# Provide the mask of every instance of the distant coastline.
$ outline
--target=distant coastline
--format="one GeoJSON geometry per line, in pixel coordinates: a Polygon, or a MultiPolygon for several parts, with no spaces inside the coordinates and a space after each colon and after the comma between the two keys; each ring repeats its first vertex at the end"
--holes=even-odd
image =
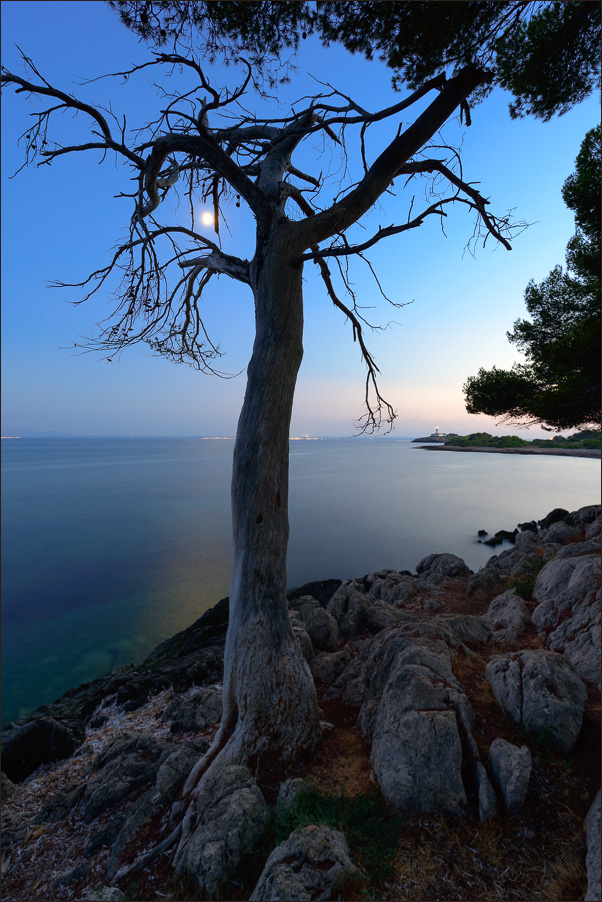
{"type": "Polygon", "coordinates": [[[467,447],[439,444],[433,444],[431,445],[420,445],[420,450],[442,451],[465,452],[476,452],[510,454],[535,455],[545,455],[562,456],[581,457],[597,459],[601,459],[601,451],[596,449],[586,449],[546,448],[526,447],[503,448],[479,446],[477,447],[467,447]]]}

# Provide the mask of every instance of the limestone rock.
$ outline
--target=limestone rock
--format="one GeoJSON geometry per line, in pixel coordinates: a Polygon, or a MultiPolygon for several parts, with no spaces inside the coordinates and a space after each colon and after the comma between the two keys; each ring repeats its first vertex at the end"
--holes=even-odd
{"type": "Polygon", "coordinates": [[[365,627],[370,633],[375,634],[383,630],[393,628],[408,620],[408,615],[403,613],[395,607],[381,600],[377,600],[364,612],[363,619],[363,623],[365,627]]]}
{"type": "Polygon", "coordinates": [[[580,508],[579,510],[568,514],[565,519],[568,524],[572,526],[587,526],[600,521],[602,507],[599,505],[591,505],[580,508]]]}
{"type": "Polygon", "coordinates": [[[388,801],[401,810],[415,810],[426,813],[439,809],[452,813],[465,813],[467,801],[461,773],[462,763],[462,748],[456,713],[450,701],[449,687],[439,685],[433,679],[433,673],[420,666],[403,664],[395,668],[388,681],[379,704],[372,745],[371,762],[382,793],[388,801]]]}
{"type": "Polygon", "coordinates": [[[311,825],[297,830],[271,853],[257,884],[250,898],[251,902],[286,902],[290,900],[327,900],[340,898],[339,893],[344,880],[356,875],[357,871],[351,860],[349,848],[343,834],[327,827],[311,825]]]}
{"type": "Polygon", "coordinates": [[[137,833],[143,829],[154,818],[162,811],[162,800],[160,794],[153,788],[139,796],[128,809],[125,817],[117,835],[111,845],[111,854],[107,866],[107,875],[110,880],[114,879],[119,867],[122,854],[134,839],[137,833]]]}
{"type": "Polygon", "coordinates": [[[478,801],[478,806],[480,822],[483,823],[497,815],[497,800],[495,791],[489,779],[485,768],[481,761],[476,761],[474,767],[473,773],[477,789],[478,801]]]}
{"type": "Polygon", "coordinates": [[[187,839],[178,849],[175,860],[175,871],[178,876],[186,875],[193,883],[210,896],[214,895],[217,887],[232,875],[244,854],[254,848],[260,840],[269,820],[269,811],[263,796],[249,770],[245,766],[230,765],[220,768],[203,783],[195,803],[194,815],[196,823],[187,839]]]}
{"type": "Polygon", "coordinates": [[[95,758],[92,766],[96,773],[86,784],[83,796],[85,821],[89,823],[103,811],[126,798],[135,790],[154,782],[162,763],[176,748],[175,744],[158,741],[147,735],[134,733],[117,737],[95,758]]]}
{"type": "Polygon", "coordinates": [[[586,840],[587,846],[586,865],[588,882],[585,902],[598,902],[601,898],[601,793],[599,789],[585,819],[586,840]]]}
{"type": "Polygon", "coordinates": [[[29,829],[27,820],[21,815],[11,809],[2,812],[1,825],[1,843],[3,848],[8,847],[9,845],[22,839],[27,835],[29,829]]]}
{"type": "Polygon", "coordinates": [[[0,794],[3,802],[8,800],[13,797],[16,791],[16,785],[8,778],[4,772],[1,772],[0,777],[0,794]]]}
{"type": "Polygon", "coordinates": [[[480,591],[489,592],[502,592],[508,587],[511,578],[509,574],[501,570],[496,568],[489,561],[487,566],[472,575],[468,583],[467,594],[470,596],[480,591]]]}
{"type": "Polygon", "coordinates": [[[577,541],[581,536],[581,528],[578,526],[572,526],[563,521],[558,521],[542,532],[541,536],[543,544],[556,544],[563,545],[568,543],[577,541]]]}
{"type": "Polygon", "coordinates": [[[576,743],[581,727],[587,692],[582,681],[568,660],[562,655],[543,650],[528,650],[492,657],[486,668],[486,676],[500,705],[514,721],[523,723],[528,730],[553,744],[562,752],[569,753],[576,743]]]}
{"type": "Polygon", "coordinates": [[[222,713],[222,690],[210,687],[193,690],[182,698],[177,698],[165,707],[164,719],[171,719],[170,732],[175,733],[199,732],[212,725],[217,724],[221,721],[222,713]]]}
{"type": "Polygon", "coordinates": [[[538,521],[539,527],[542,529],[546,529],[556,522],[563,521],[565,517],[570,514],[567,510],[560,508],[555,508],[542,519],[538,521]]]}
{"type": "Polygon", "coordinates": [[[72,809],[79,801],[82,797],[85,789],[84,784],[70,786],[55,793],[39,812],[33,819],[33,824],[50,823],[54,823],[59,822],[67,817],[70,813],[72,809]]]}
{"type": "Polygon", "coordinates": [[[314,648],[310,637],[305,628],[304,624],[299,620],[291,616],[291,624],[294,635],[300,647],[303,656],[307,663],[310,663],[314,657],[314,648]]]}
{"type": "Polygon", "coordinates": [[[321,651],[331,651],[335,650],[339,630],[337,621],[333,615],[323,608],[319,601],[310,596],[303,596],[290,603],[297,610],[314,648],[321,651]]]}
{"type": "Polygon", "coordinates": [[[329,653],[322,653],[314,657],[310,664],[310,669],[315,681],[330,685],[342,674],[351,661],[351,657],[348,652],[342,650],[329,653]]]}
{"type": "Polygon", "coordinates": [[[327,693],[330,698],[340,694],[345,703],[361,705],[358,724],[366,736],[373,739],[371,761],[383,795],[396,806],[426,812],[439,808],[457,813],[465,809],[466,797],[461,774],[463,759],[461,735],[473,755],[476,751],[471,733],[475,718],[468,699],[451,666],[452,648],[461,645],[443,618],[431,622],[407,623],[392,631],[384,631],[365,643],[361,651],[327,693]]]}
{"type": "Polygon", "coordinates": [[[601,623],[600,559],[599,554],[588,554],[578,557],[557,557],[546,564],[537,577],[532,596],[539,603],[531,617],[539,633],[545,638],[546,646],[565,655],[572,663],[579,674],[584,678],[599,684],[601,663],[600,650],[601,623]]]}
{"type": "Polygon", "coordinates": [[[164,759],[157,772],[155,783],[156,791],[160,794],[163,804],[172,801],[175,797],[180,787],[196,763],[209,748],[209,742],[203,738],[199,738],[192,743],[182,743],[170,754],[164,759]]]}
{"type": "Polygon", "coordinates": [[[522,551],[532,551],[537,544],[539,538],[536,522],[531,520],[531,523],[520,525],[524,531],[519,534],[515,539],[515,547],[522,551]]]}
{"type": "Polygon", "coordinates": [[[85,728],[83,722],[75,718],[67,718],[60,720],[47,716],[41,716],[29,720],[22,724],[9,724],[2,734],[2,769],[13,782],[20,782],[32,773],[42,764],[53,762],[70,756],[81,744],[85,737],[85,728]]]}
{"type": "Polygon", "coordinates": [[[571,557],[582,556],[588,554],[595,554],[599,555],[601,549],[600,534],[589,538],[584,541],[571,543],[559,549],[554,558],[556,561],[571,557]]]}
{"type": "Polygon", "coordinates": [[[435,621],[444,625],[446,629],[451,633],[456,643],[461,644],[484,643],[488,643],[492,641],[492,634],[491,625],[487,618],[479,615],[458,614],[450,616],[442,616],[435,621]]]}
{"type": "Polygon", "coordinates": [[[499,641],[516,640],[518,636],[531,622],[531,614],[524,600],[517,595],[514,589],[510,589],[493,599],[488,608],[487,615],[493,624],[495,640],[499,641]]]}
{"type": "Polygon", "coordinates": [[[438,585],[448,578],[472,573],[463,560],[457,556],[449,553],[436,553],[429,555],[421,560],[417,566],[416,571],[419,576],[428,583],[432,585],[438,585]]]}
{"type": "Polygon", "coordinates": [[[531,572],[534,566],[541,562],[541,555],[536,551],[534,546],[525,548],[521,547],[510,548],[491,558],[486,565],[486,569],[493,568],[498,571],[502,571],[512,577],[520,576],[531,572]]]}
{"type": "Polygon", "coordinates": [[[490,757],[492,772],[501,792],[505,806],[509,814],[516,814],[522,807],[526,798],[531,770],[532,762],[531,753],[527,746],[517,747],[499,737],[493,741],[490,747],[490,757]]]}
{"type": "Polygon", "coordinates": [[[306,780],[302,778],[291,778],[286,780],[280,785],[277,800],[277,805],[284,808],[290,807],[294,802],[298,794],[302,791],[308,788],[308,784],[306,780]]]}
{"type": "Polygon", "coordinates": [[[341,585],[329,602],[327,610],[337,621],[339,628],[339,637],[348,638],[358,635],[363,629],[363,614],[371,606],[371,601],[365,593],[360,591],[352,583],[357,581],[347,581],[341,585]]]}
{"type": "Polygon", "coordinates": [[[391,570],[375,574],[370,587],[369,596],[374,601],[381,600],[390,605],[401,607],[417,594],[416,578],[410,575],[391,570]]]}

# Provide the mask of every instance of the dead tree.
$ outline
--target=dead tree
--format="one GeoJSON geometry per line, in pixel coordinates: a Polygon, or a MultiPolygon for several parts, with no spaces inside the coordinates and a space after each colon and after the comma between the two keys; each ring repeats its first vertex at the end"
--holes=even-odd
{"type": "MultiPolygon", "coordinates": [[[[229,624],[225,653],[223,719],[214,743],[190,776],[184,792],[193,796],[204,774],[225,763],[258,762],[265,755],[284,766],[316,746],[321,736],[314,683],[291,629],[286,597],[289,431],[295,385],[303,351],[303,273],[306,262],[316,263],[329,298],[349,320],[367,368],[364,428],[375,429],[382,420],[392,422],[395,413],[378,391],[376,364],[364,342],[365,321],[352,293],[346,304],[337,292],[328,262],[333,260],[347,289],[351,292],[341,260],[362,255],[379,241],[418,227],[429,217],[444,217],[451,204],[463,204],[475,212],[475,237],[492,237],[508,249],[509,220],[488,213],[488,202],[462,175],[459,158],[432,143],[441,127],[457,110],[469,120],[468,97],[490,78],[486,71],[470,66],[450,78],[436,77],[393,106],[371,113],[341,92],[330,88],[284,118],[260,119],[245,112],[239,102],[251,77],[233,92],[217,92],[196,60],[163,53],[149,63],[119,75],[128,78],[145,67],[166,66],[192,77],[192,88],[167,97],[165,109],[130,145],[124,122],[50,85],[27,59],[28,79],[3,70],[2,83],[50,104],[34,114],[33,125],[25,132],[26,162],[52,163],[59,157],[85,151],[116,154],[133,172],[137,183],[127,235],[106,265],[80,284],[84,301],[118,273],[121,279],[114,313],[96,339],[109,357],[136,342],[147,342],[158,353],[214,373],[218,351],[205,331],[200,306],[203,292],[213,275],[226,275],[249,286],[254,298],[256,331],[234,451],[232,486],[233,552],[229,624]],[[314,135],[344,152],[347,133],[353,126],[359,130],[363,175],[321,208],[322,183],[316,175],[300,171],[292,162],[298,146],[314,135]],[[251,261],[228,254],[194,228],[194,205],[199,199],[213,202],[216,234],[227,199],[248,204],[256,222],[256,248],[251,261]],[[346,233],[401,179],[404,183],[421,177],[436,183],[419,212],[411,206],[401,222],[380,228],[362,243],[352,243],[346,233]],[[432,100],[409,127],[397,126],[397,134],[370,163],[364,137],[372,124],[386,120],[396,125],[414,103],[431,94],[432,100]],[[90,139],[74,146],[63,146],[51,139],[48,129],[57,111],[75,111],[90,120],[90,139]],[[191,226],[160,223],[162,198],[182,189],[191,209],[191,226]]],[[[193,824],[192,810],[184,821],[182,843],[193,824]]]]}

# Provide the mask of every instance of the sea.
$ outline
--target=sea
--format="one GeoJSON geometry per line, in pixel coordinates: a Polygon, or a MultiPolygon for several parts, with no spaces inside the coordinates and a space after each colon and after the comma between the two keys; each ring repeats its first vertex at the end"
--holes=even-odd
{"type": "MultiPolygon", "coordinates": [[[[230,487],[233,441],[226,439],[169,438],[103,438],[27,439],[2,440],[2,553],[1,664],[2,724],[6,724],[59,697],[63,692],[118,666],[140,662],[161,641],[192,623],[228,592],[231,560],[230,487]]],[[[288,587],[328,578],[346,579],[384,568],[414,571],[421,558],[436,551],[457,553],[476,572],[496,550],[479,542],[477,530],[513,529],[519,522],[542,518],[555,506],[571,510],[600,501],[600,460],[564,457],[430,452],[407,440],[391,438],[296,440],[290,442],[290,539],[287,568],[288,587]]]]}

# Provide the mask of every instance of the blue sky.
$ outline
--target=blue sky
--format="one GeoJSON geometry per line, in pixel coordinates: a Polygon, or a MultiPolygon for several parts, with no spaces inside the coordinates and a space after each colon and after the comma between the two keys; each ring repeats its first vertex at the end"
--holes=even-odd
{"type": "MultiPolygon", "coordinates": [[[[94,355],[78,356],[67,348],[107,314],[106,295],[75,308],[76,293],[47,287],[52,278],[75,282],[103,264],[132,214],[128,203],[113,196],[130,189],[129,172],[109,159],[101,166],[96,152],[60,158],[50,167],[30,168],[9,179],[24,159],[16,140],[26,127],[33,103],[7,88],[2,102],[2,435],[42,433],[164,435],[234,435],[245,386],[244,372],[253,340],[253,300],[248,289],[223,277],[210,291],[205,302],[208,327],[226,354],[220,365],[238,377],[222,381],[152,356],[144,345],[127,351],[110,365],[94,355]]],[[[498,90],[474,110],[471,129],[450,120],[443,132],[449,143],[461,144],[464,179],[477,182],[497,214],[513,208],[515,217],[533,224],[514,240],[511,253],[490,242],[473,257],[463,251],[474,227],[469,213],[454,207],[445,222],[446,238],[434,217],[419,229],[381,242],[369,256],[389,297],[410,305],[394,311],[379,296],[371,276],[359,260],[351,265],[356,291],[376,324],[395,320],[399,325],[366,337],[382,373],[380,390],[399,412],[394,435],[414,437],[434,430],[513,432],[536,438],[544,432],[496,426],[493,418],[467,415],[461,385],[482,366],[508,367],[519,357],[505,337],[516,318],[526,315],[522,295],[529,279],[541,280],[563,257],[575,223],[559,194],[585,134],[599,120],[599,99],[595,96],[551,123],[509,119],[506,93],[498,90]]],[[[148,60],[151,52],[120,24],[115,14],[102,2],[2,2],[2,57],[4,66],[23,75],[16,44],[33,59],[43,75],[56,86],[128,115],[129,125],[141,125],[155,116],[161,102],[144,74],[124,86],[116,78],[78,87],[77,82],[148,60]]],[[[365,371],[348,324],[326,296],[312,264],[305,265],[305,354],[299,378],[292,427],[293,435],[352,435],[354,420],[361,412],[365,371]]],[[[367,62],[335,46],[326,50],[310,39],[304,43],[290,84],[278,90],[279,115],[286,115],[289,102],[315,91],[315,78],[335,85],[372,111],[400,100],[390,86],[390,72],[378,62],[367,62]]],[[[230,231],[223,248],[242,257],[253,255],[253,223],[244,209],[227,211],[230,231]]],[[[407,196],[388,197],[370,214],[364,235],[407,216],[407,196]]],[[[309,146],[302,154],[303,166],[314,173],[331,168],[330,192],[338,190],[337,160],[309,146]]],[[[87,122],[63,116],[54,126],[57,139],[87,140],[87,122]]],[[[397,127],[392,123],[375,130],[368,149],[372,160],[397,127]]],[[[236,82],[236,70],[210,70],[216,85],[236,82]]],[[[358,174],[357,160],[350,157],[350,172],[358,174]]],[[[251,95],[245,105],[261,110],[251,95]]]]}

